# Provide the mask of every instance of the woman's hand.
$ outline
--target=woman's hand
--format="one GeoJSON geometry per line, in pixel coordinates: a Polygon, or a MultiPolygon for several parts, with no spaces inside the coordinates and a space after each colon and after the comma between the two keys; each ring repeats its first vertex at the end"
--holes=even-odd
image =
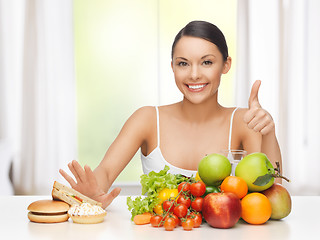
{"type": "Polygon", "coordinates": [[[269,113],[261,107],[261,106],[258,99],[258,93],[261,82],[262,81],[258,80],[253,84],[251,91],[251,92],[248,103],[249,108],[247,112],[246,112],[244,116],[244,120],[247,125],[249,129],[253,129],[254,131],[259,132],[263,135],[266,135],[272,132],[274,132],[275,126],[273,119],[269,113]]]}
{"type": "Polygon", "coordinates": [[[98,185],[96,178],[91,168],[87,165],[84,166],[84,170],[81,166],[77,161],[74,160],[68,164],[70,170],[75,177],[76,181],[71,177],[67,173],[61,169],[59,171],[62,176],[67,180],[71,187],[85,195],[97,201],[102,203],[103,209],[110,205],[114,198],[118,196],[121,190],[120,188],[116,188],[109,193],[104,192],[98,185]]]}

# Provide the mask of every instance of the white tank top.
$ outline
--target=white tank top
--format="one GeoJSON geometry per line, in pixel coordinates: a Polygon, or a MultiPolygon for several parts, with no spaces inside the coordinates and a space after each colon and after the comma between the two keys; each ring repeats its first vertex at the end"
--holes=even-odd
{"type": "MultiPolygon", "coordinates": [[[[159,171],[164,169],[165,165],[169,166],[170,170],[168,172],[172,173],[173,174],[181,174],[188,177],[195,176],[197,171],[198,170],[188,170],[177,167],[173,165],[166,161],[162,154],[160,147],[160,134],[159,115],[159,111],[157,106],[154,108],[156,109],[157,119],[157,146],[150,154],[146,156],[141,153],[141,160],[144,174],[147,174],[152,171],[159,172],[159,171]]],[[[235,108],[232,113],[230,121],[229,133],[228,146],[228,150],[231,150],[231,144],[232,126],[235,110],[236,112],[237,108],[235,108]]]]}

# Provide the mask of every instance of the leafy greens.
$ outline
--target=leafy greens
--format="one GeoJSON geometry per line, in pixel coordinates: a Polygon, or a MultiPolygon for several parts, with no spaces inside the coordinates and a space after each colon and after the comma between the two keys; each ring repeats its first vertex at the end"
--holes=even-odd
{"type": "Polygon", "coordinates": [[[140,176],[140,181],[142,188],[142,195],[146,196],[139,196],[134,198],[130,197],[127,198],[127,202],[128,210],[131,211],[132,219],[133,219],[135,215],[142,214],[146,212],[152,212],[154,207],[161,201],[158,197],[160,191],[166,188],[171,189],[175,189],[182,182],[187,180],[187,178],[180,174],[174,174],[168,173],[169,167],[165,166],[163,170],[162,170],[157,173],[152,171],[148,174],[144,174],[140,176]]]}

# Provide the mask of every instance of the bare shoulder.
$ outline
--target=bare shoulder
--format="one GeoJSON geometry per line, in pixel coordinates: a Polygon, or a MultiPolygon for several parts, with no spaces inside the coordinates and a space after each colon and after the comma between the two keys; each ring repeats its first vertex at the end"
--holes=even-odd
{"type": "Polygon", "coordinates": [[[131,122],[136,125],[140,126],[144,128],[153,123],[156,118],[156,112],[155,107],[151,106],[145,106],[138,109],[132,114],[128,120],[128,122],[131,122]]]}
{"type": "Polygon", "coordinates": [[[120,135],[126,138],[139,143],[140,145],[152,136],[153,132],[153,129],[157,128],[156,127],[156,112],[155,107],[150,106],[146,106],[138,109],[130,116],[126,122],[121,130],[120,135]]]}
{"type": "Polygon", "coordinates": [[[235,120],[239,120],[243,121],[243,118],[248,109],[249,108],[238,108],[235,113],[235,120]]]}
{"type": "Polygon", "coordinates": [[[141,107],[134,112],[132,116],[139,118],[147,118],[152,116],[156,114],[156,111],[154,106],[145,106],[141,107]]]}
{"type": "Polygon", "coordinates": [[[248,108],[239,108],[236,112],[234,116],[234,122],[236,135],[242,143],[244,148],[248,153],[251,152],[259,151],[261,142],[261,134],[252,130],[248,128],[247,124],[244,121],[244,116],[248,110],[248,108]]]}
{"type": "Polygon", "coordinates": [[[238,130],[241,130],[241,132],[245,132],[245,131],[249,130],[246,125],[244,121],[244,116],[248,109],[249,108],[238,108],[235,113],[234,116],[234,124],[236,125],[238,130]]]}

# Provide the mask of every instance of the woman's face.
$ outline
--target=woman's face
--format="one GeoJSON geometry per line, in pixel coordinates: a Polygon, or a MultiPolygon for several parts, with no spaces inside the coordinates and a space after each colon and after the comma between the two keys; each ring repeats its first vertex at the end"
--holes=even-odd
{"type": "Polygon", "coordinates": [[[186,99],[195,104],[198,104],[212,98],[216,99],[218,88],[220,84],[221,74],[227,73],[231,65],[231,59],[229,56],[226,62],[224,61],[221,53],[216,45],[204,39],[195,37],[183,36],[176,44],[173,55],[172,66],[177,87],[183,94],[186,99]]]}

